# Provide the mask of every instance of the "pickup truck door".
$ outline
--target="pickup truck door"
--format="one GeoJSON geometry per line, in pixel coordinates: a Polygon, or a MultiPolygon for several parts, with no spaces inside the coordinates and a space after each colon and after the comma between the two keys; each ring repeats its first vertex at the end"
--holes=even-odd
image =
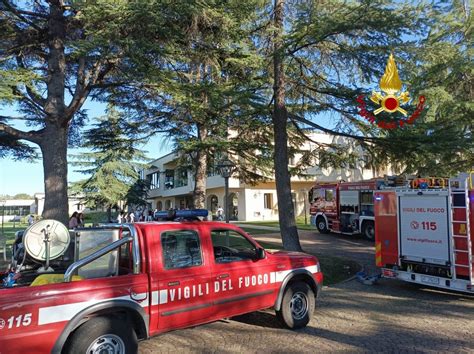
{"type": "Polygon", "coordinates": [[[187,225],[177,224],[175,225],[168,225],[160,230],[159,235],[155,235],[153,249],[157,252],[153,255],[156,259],[151,272],[152,304],[152,312],[150,332],[162,332],[168,330],[205,322],[212,316],[212,291],[210,281],[210,268],[204,248],[199,229],[196,225],[187,225]]]}
{"type": "Polygon", "coordinates": [[[268,258],[262,259],[257,259],[256,252],[257,245],[249,238],[238,231],[221,227],[209,231],[214,255],[211,255],[212,266],[212,277],[214,297],[214,318],[228,317],[273,306],[278,288],[271,273],[275,272],[277,265],[270,263],[268,258]]]}

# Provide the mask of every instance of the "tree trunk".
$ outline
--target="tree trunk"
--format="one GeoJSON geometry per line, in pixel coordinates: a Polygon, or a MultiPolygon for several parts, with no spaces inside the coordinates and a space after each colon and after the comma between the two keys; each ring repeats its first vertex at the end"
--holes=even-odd
{"type": "Polygon", "coordinates": [[[107,208],[107,218],[109,223],[115,222],[116,221],[112,220],[112,207],[110,204],[107,208]]]}
{"type": "Polygon", "coordinates": [[[40,146],[43,157],[45,200],[44,208],[42,216],[46,219],[54,219],[60,221],[66,225],[68,225],[69,214],[68,207],[67,180],[67,173],[68,169],[67,162],[67,127],[47,127],[44,132],[40,146]]]}
{"type": "Polygon", "coordinates": [[[291,194],[291,186],[290,175],[288,169],[288,152],[287,145],[288,141],[287,126],[288,116],[285,104],[285,77],[283,61],[284,57],[283,38],[284,0],[275,0],[274,19],[273,55],[274,73],[274,109],[272,117],[274,132],[274,163],[279,217],[279,221],[282,237],[283,247],[288,250],[301,251],[301,247],[296,226],[294,210],[291,194]]]}
{"type": "Polygon", "coordinates": [[[41,135],[40,146],[43,156],[45,192],[45,200],[43,217],[59,220],[67,225],[68,221],[67,169],[67,161],[68,129],[70,118],[65,116],[66,110],[64,93],[65,89],[65,73],[66,65],[64,44],[66,30],[62,1],[52,1],[50,7],[50,15],[48,21],[48,45],[49,49],[48,64],[47,98],[44,109],[47,114],[45,128],[41,135]]]}
{"type": "MultiPolygon", "coordinates": [[[[198,150],[195,162],[195,185],[193,193],[193,200],[194,208],[199,209],[205,209],[206,205],[205,201],[206,195],[207,171],[208,158],[206,150],[198,150]]],[[[202,143],[207,136],[207,128],[202,125],[198,125],[198,138],[202,143]]]]}

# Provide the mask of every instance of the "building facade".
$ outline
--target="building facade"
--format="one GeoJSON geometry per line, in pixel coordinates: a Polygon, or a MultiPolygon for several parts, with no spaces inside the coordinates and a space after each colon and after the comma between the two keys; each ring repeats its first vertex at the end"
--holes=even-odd
{"type": "MultiPolygon", "coordinates": [[[[44,207],[44,200],[45,196],[43,192],[34,194],[34,199],[5,199],[0,202],[0,217],[2,217],[4,222],[13,221],[18,221],[22,218],[30,214],[37,215],[42,215],[44,207]]],[[[84,211],[85,208],[84,203],[81,199],[73,197],[69,197],[68,202],[69,213],[70,215],[75,211],[84,211]]]]}
{"type": "MultiPolygon", "coordinates": [[[[149,182],[150,188],[148,196],[149,208],[158,210],[181,209],[192,208],[192,196],[194,188],[194,180],[191,172],[178,164],[179,159],[177,153],[170,153],[153,161],[150,168],[142,172],[145,179],[149,182]]],[[[230,220],[247,221],[255,221],[278,220],[278,209],[275,182],[273,181],[251,185],[243,183],[237,178],[231,177],[229,181],[229,194],[228,207],[230,220]]],[[[374,178],[381,174],[388,174],[388,171],[375,171],[363,168],[362,162],[353,168],[341,169],[319,169],[315,167],[308,168],[305,174],[305,178],[299,177],[292,177],[291,182],[293,201],[296,216],[303,216],[309,212],[308,192],[316,181],[334,181],[338,180],[353,181],[374,178]]],[[[215,219],[217,210],[220,206],[225,209],[224,200],[224,187],[225,181],[223,177],[216,173],[209,173],[206,186],[206,207],[215,219]]],[[[330,136],[323,134],[312,134],[313,140],[329,143],[333,141],[330,136]]],[[[317,148],[309,142],[302,149],[312,149],[317,148]]],[[[294,159],[298,160],[297,154],[294,159]]]]}

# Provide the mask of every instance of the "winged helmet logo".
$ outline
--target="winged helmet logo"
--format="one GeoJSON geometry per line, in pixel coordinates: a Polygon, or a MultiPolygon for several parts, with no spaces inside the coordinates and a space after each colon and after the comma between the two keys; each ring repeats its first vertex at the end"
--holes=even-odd
{"type": "Polygon", "coordinates": [[[412,115],[407,119],[402,119],[387,121],[374,117],[385,111],[390,114],[397,112],[401,113],[406,118],[408,113],[402,106],[408,103],[411,99],[408,91],[402,91],[402,83],[399,77],[398,71],[393,54],[390,54],[383,76],[380,80],[379,87],[382,92],[373,91],[370,100],[380,107],[373,111],[373,114],[368,111],[363,95],[356,97],[359,104],[359,114],[372,123],[383,129],[393,129],[398,127],[402,127],[406,124],[412,124],[416,119],[424,108],[425,96],[420,96],[416,109],[412,115]]]}

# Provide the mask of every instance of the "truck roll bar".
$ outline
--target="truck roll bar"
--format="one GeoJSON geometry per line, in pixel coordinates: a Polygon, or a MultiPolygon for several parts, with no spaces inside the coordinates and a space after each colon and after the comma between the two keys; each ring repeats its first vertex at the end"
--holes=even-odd
{"type": "Polygon", "coordinates": [[[99,228],[104,229],[129,229],[130,235],[118,240],[103,248],[75,262],[68,267],[65,273],[64,280],[66,282],[70,282],[73,274],[80,268],[88,264],[113,250],[131,241],[132,242],[133,274],[139,274],[141,266],[140,260],[139,247],[136,229],[133,224],[120,224],[115,223],[111,224],[99,224],[99,228]]]}
{"type": "Polygon", "coordinates": [[[88,264],[104,255],[117,248],[133,240],[132,236],[127,236],[110,244],[110,245],[106,246],[91,254],[79,260],[68,267],[65,273],[64,278],[64,282],[70,282],[71,279],[76,270],[88,264]]]}

